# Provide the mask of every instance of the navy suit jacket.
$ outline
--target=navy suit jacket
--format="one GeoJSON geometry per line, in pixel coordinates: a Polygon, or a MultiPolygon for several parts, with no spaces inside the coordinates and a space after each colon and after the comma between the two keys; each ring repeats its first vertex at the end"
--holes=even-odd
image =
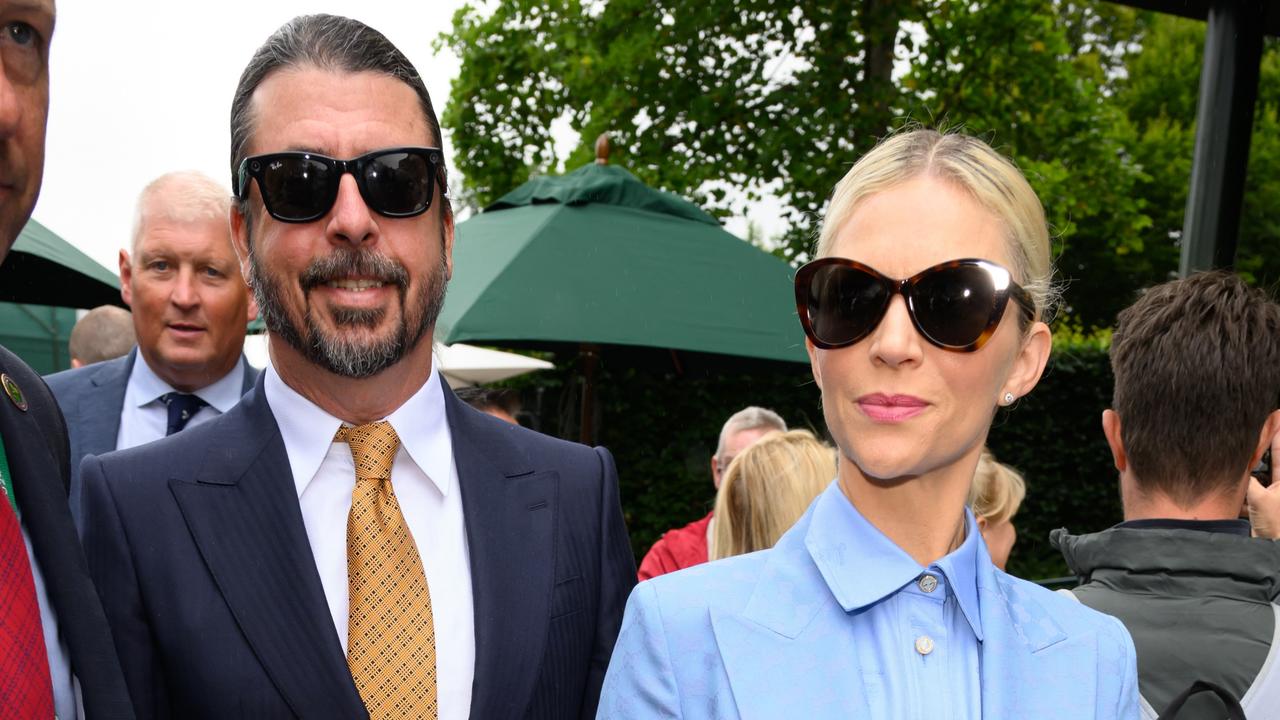
{"type": "Polygon", "coordinates": [[[62,418],[51,394],[38,375],[10,352],[0,346],[0,372],[8,375],[21,389],[28,406],[25,411],[0,394],[0,430],[22,520],[45,581],[47,595],[57,617],[61,635],[66,645],[72,671],[80,682],[85,711],[89,720],[133,717],[125,682],[100,601],[93,587],[67,505],[69,466],[67,438],[62,418]]]}
{"type": "MultiPolygon", "coordinates": [[[[90,569],[106,609],[136,709],[142,718],[357,718],[366,716],[334,627],[308,541],[287,454],[260,381],[235,409],[211,421],[154,443],[84,460],[86,543],[90,569]]],[[[471,718],[592,718],[636,570],[620,512],[615,468],[610,453],[543,436],[475,411],[446,390],[446,407],[461,490],[472,575],[476,648],[471,718]]]]}
{"type": "MultiPolygon", "coordinates": [[[[71,481],[70,502],[74,519],[78,527],[83,527],[82,484],[76,470],[85,456],[103,454],[116,449],[126,388],[138,353],[136,346],[130,353],[122,357],[52,374],[45,378],[64,416],[70,437],[71,481]]],[[[248,392],[254,385],[258,372],[244,359],[243,392],[248,392]]]]}

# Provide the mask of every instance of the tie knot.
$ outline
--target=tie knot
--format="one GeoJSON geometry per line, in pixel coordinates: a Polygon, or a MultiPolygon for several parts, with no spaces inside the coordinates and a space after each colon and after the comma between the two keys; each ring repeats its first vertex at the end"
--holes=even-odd
{"type": "Polygon", "coordinates": [[[337,432],[334,438],[336,442],[347,442],[350,446],[358,480],[390,480],[393,461],[400,443],[398,436],[390,424],[384,420],[376,423],[357,426],[342,426],[337,432]]]}
{"type": "Polygon", "coordinates": [[[159,397],[160,402],[166,406],[168,418],[166,434],[171,435],[184,429],[191,418],[202,408],[209,405],[197,395],[178,392],[169,392],[159,397]]]}

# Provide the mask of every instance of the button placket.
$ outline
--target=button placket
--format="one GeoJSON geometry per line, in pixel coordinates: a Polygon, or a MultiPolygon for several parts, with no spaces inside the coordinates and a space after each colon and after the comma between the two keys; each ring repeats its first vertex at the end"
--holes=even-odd
{"type": "Polygon", "coordinates": [[[927,656],[934,650],[935,644],[932,638],[927,635],[919,635],[915,641],[915,648],[918,653],[923,656],[927,656]]]}

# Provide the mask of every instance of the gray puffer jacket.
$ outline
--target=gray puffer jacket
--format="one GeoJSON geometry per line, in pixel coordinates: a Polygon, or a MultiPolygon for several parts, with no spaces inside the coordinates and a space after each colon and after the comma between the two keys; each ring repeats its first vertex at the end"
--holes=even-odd
{"type": "MultiPolygon", "coordinates": [[[[1184,529],[1116,527],[1099,533],[1075,536],[1062,529],[1051,532],[1051,543],[1062,552],[1070,569],[1083,583],[1072,591],[1083,604],[1121,620],[1130,632],[1136,645],[1141,695],[1160,713],[1172,699],[1198,679],[1208,680],[1243,698],[1270,657],[1278,612],[1272,607],[1280,593],[1280,542],[1224,533],[1184,529]]],[[[1178,718],[1223,717],[1221,702],[1202,694],[1187,704],[1178,718]]]]}

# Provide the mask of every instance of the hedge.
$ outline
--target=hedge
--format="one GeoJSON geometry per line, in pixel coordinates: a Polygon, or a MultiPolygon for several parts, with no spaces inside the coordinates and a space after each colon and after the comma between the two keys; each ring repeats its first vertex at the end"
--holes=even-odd
{"type": "MultiPolygon", "coordinates": [[[[608,347],[603,351],[596,389],[596,443],[610,448],[618,464],[624,513],[637,561],[662,533],[705,515],[715,499],[708,465],[723,421],[745,405],[761,405],[778,411],[792,427],[805,427],[826,435],[818,392],[806,364],[748,363],[727,367],[713,358],[682,355],[672,361],[651,352],[608,347]]],[[[996,415],[988,443],[999,459],[1021,470],[1028,481],[1028,495],[1015,521],[1019,535],[1008,569],[1015,574],[1034,579],[1065,575],[1067,567],[1046,541],[1051,528],[1066,526],[1074,532],[1098,531],[1120,520],[1117,478],[1101,431],[1100,416],[1109,403],[1112,382],[1104,340],[1073,337],[1056,345],[1044,378],[1031,394],[996,415]]],[[[520,390],[524,405],[542,432],[577,440],[581,379],[577,358],[571,351],[554,355],[557,368],[503,383],[520,390]]]]}

